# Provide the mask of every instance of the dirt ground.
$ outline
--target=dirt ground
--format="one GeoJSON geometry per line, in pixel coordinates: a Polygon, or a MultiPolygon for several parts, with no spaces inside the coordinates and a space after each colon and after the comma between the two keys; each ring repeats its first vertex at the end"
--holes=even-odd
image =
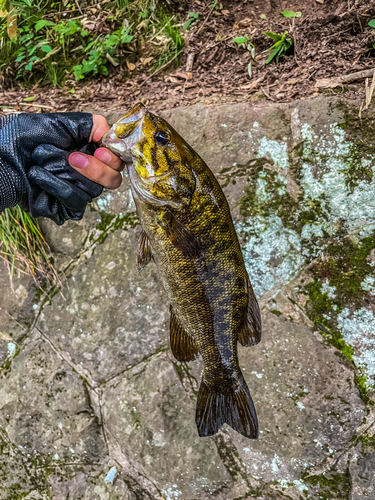
{"type": "Polygon", "coordinates": [[[115,69],[110,77],[95,80],[88,84],[76,84],[75,94],[69,93],[70,88],[60,89],[0,90],[0,103],[3,114],[17,110],[34,111],[39,108],[42,112],[108,108],[115,109],[126,108],[141,99],[155,110],[188,105],[201,101],[209,103],[267,99],[272,101],[285,102],[326,93],[345,93],[347,97],[363,98],[365,91],[364,79],[332,89],[321,89],[316,86],[317,79],[346,75],[359,71],[375,68],[375,30],[368,26],[368,22],[375,17],[375,4],[366,0],[223,0],[217,3],[219,10],[208,8],[211,2],[196,0],[192,2],[178,2],[176,9],[186,21],[189,12],[199,12],[201,21],[186,33],[186,42],[177,67],[172,63],[165,69],[152,76],[144,71],[133,77],[125,65],[115,69]],[[265,52],[274,42],[263,33],[267,31],[282,33],[287,30],[295,42],[288,54],[278,62],[265,63],[270,52],[265,52]],[[233,38],[247,34],[256,49],[252,78],[248,73],[248,64],[251,58],[250,52],[243,47],[238,47],[233,38]],[[302,12],[301,18],[289,19],[279,13],[285,9],[302,12]],[[194,54],[193,70],[187,71],[186,65],[190,54],[194,54]],[[33,103],[22,102],[25,96],[37,96],[33,103]]]}

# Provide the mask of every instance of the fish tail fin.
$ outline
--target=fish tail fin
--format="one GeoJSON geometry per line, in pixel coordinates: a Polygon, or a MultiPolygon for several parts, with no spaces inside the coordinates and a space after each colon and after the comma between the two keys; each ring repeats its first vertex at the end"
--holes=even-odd
{"type": "Polygon", "coordinates": [[[200,437],[215,435],[225,422],[239,433],[249,438],[254,439],[258,439],[258,423],[255,409],[247,384],[242,376],[239,387],[231,392],[225,394],[221,392],[211,390],[207,385],[203,378],[199,391],[196,410],[196,423],[200,437]]]}

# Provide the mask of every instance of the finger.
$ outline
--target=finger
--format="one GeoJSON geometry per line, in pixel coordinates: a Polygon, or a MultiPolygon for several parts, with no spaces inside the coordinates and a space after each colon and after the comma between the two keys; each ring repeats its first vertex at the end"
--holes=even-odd
{"type": "Polygon", "coordinates": [[[108,131],[110,128],[108,124],[106,119],[103,116],[99,115],[93,115],[93,125],[90,136],[90,141],[98,142],[102,137],[104,133],[108,131]]]}
{"type": "Polygon", "coordinates": [[[57,198],[66,208],[77,212],[84,212],[87,204],[93,199],[86,193],[77,187],[73,186],[69,183],[60,179],[48,171],[38,166],[32,166],[27,174],[30,181],[38,185],[43,190],[57,198]]]}
{"type": "Polygon", "coordinates": [[[101,162],[106,164],[113,169],[118,171],[122,171],[123,170],[125,165],[120,158],[113,154],[112,152],[105,148],[99,148],[95,151],[94,156],[100,160],[101,162]]]}
{"type": "Polygon", "coordinates": [[[89,179],[99,184],[108,189],[115,189],[119,187],[122,181],[121,173],[115,170],[98,159],[92,156],[76,152],[70,155],[68,160],[71,166],[80,173],[89,179]]]}

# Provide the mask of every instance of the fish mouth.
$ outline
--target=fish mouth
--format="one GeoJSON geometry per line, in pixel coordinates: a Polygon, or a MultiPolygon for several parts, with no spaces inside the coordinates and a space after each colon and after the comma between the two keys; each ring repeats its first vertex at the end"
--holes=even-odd
{"type": "Polygon", "coordinates": [[[135,197],[146,203],[156,206],[169,206],[176,209],[180,208],[181,204],[168,199],[160,199],[152,195],[149,189],[150,185],[154,180],[154,183],[160,180],[160,181],[166,178],[171,172],[166,172],[160,175],[153,176],[146,179],[142,178],[136,170],[134,164],[128,164],[127,166],[132,190],[135,197]]]}
{"type": "Polygon", "coordinates": [[[131,148],[140,140],[142,133],[142,121],[147,112],[142,103],[138,103],[126,114],[112,126],[110,130],[103,135],[100,142],[102,147],[105,147],[121,158],[123,161],[128,162],[132,161],[132,157],[131,148]]]}

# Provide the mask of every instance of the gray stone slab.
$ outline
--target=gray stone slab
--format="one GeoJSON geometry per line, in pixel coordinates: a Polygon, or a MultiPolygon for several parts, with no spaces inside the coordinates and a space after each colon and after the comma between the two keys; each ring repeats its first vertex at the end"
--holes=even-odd
{"type": "Polygon", "coordinates": [[[41,494],[46,494],[48,499],[53,486],[48,477],[57,473],[60,478],[68,476],[76,470],[100,463],[107,453],[107,449],[101,427],[91,405],[89,394],[85,383],[71,367],[57,356],[46,341],[35,332],[22,345],[18,355],[14,357],[8,370],[2,372],[0,388],[0,438],[2,442],[0,493],[0,498],[12,498],[11,493],[15,495],[27,494],[35,490],[41,494]]]}
{"type": "Polygon", "coordinates": [[[371,450],[363,451],[362,447],[358,446],[350,467],[351,489],[350,500],[354,500],[371,499],[375,498],[375,451],[371,450]]]}
{"type": "Polygon", "coordinates": [[[323,345],[320,335],[315,333],[306,325],[292,323],[269,312],[264,318],[264,331],[262,343],[251,349],[240,348],[240,361],[257,409],[260,426],[260,436],[258,442],[243,438],[228,427],[217,436],[205,439],[198,438],[194,420],[196,399],[202,365],[200,361],[184,365],[173,361],[170,353],[160,354],[118,377],[108,385],[103,397],[103,412],[106,425],[121,445],[126,454],[131,454],[145,472],[171,497],[176,496],[188,500],[198,498],[209,498],[214,494],[217,498],[234,499],[251,492],[260,496],[265,493],[265,485],[277,484],[281,494],[299,498],[303,492],[310,492],[308,498],[319,498],[319,487],[316,494],[302,476],[306,470],[312,471],[326,459],[348,446],[352,437],[366,415],[365,406],[354,387],[354,371],[344,362],[340,362],[333,348],[323,345]]]}
{"type": "Polygon", "coordinates": [[[62,289],[62,294],[55,296],[50,305],[44,307],[37,324],[38,328],[60,349],[68,353],[74,363],[84,366],[98,383],[109,379],[166,345],[169,316],[168,306],[165,302],[165,296],[154,265],[149,265],[142,273],[138,273],[135,266],[135,251],[140,228],[126,230],[117,230],[106,239],[83,264],[73,270],[72,275],[62,289]]]}
{"type": "Polygon", "coordinates": [[[9,335],[15,342],[26,334],[34,318],[33,303],[36,291],[36,287],[32,278],[24,275],[18,275],[16,271],[10,281],[9,268],[0,257],[0,343],[2,340],[1,333],[5,334],[7,339],[9,335]]]}

